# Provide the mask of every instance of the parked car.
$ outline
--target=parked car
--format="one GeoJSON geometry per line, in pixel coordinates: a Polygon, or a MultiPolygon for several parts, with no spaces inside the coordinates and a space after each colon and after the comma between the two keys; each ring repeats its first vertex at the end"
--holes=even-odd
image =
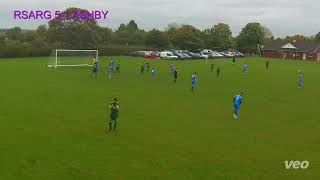
{"type": "Polygon", "coordinates": [[[174,49],[170,49],[172,50],[167,50],[170,52],[174,55],[178,57],[178,59],[182,60],[183,58],[184,60],[184,56],[176,50],[174,49]]]}
{"type": "Polygon", "coordinates": [[[212,54],[213,57],[218,58],[225,57],[219,53],[215,51],[213,51],[212,54]]]}
{"type": "Polygon", "coordinates": [[[204,57],[199,53],[193,53],[197,55],[199,59],[205,59],[205,57],[204,57]]]}
{"type": "Polygon", "coordinates": [[[219,56],[217,53],[213,51],[211,54],[211,57],[214,58],[218,58],[219,56]]]}
{"type": "Polygon", "coordinates": [[[185,59],[192,59],[192,57],[186,53],[182,52],[184,53],[180,53],[183,54],[185,57],[185,59]]]}
{"type": "Polygon", "coordinates": [[[172,52],[168,51],[163,51],[161,52],[160,53],[160,58],[163,59],[178,59],[178,56],[174,55],[172,52]]]}
{"type": "Polygon", "coordinates": [[[160,52],[159,51],[155,51],[154,50],[156,57],[160,57],[160,52]]]}
{"type": "Polygon", "coordinates": [[[206,59],[208,59],[212,57],[211,53],[201,53],[201,56],[206,59]]]}
{"type": "Polygon", "coordinates": [[[132,56],[137,57],[141,57],[141,54],[137,51],[133,51],[135,52],[130,52],[129,55],[132,56]]]}
{"type": "Polygon", "coordinates": [[[184,56],[181,54],[175,51],[171,51],[173,55],[177,56],[179,60],[180,58],[180,60],[184,59],[184,56]]]}
{"type": "Polygon", "coordinates": [[[191,52],[184,50],[183,53],[187,54],[189,56],[193,59],[196,59],[198,57],[196,55],[191,52]]]}
{"type": "Polygon", "coordinates": [[[215,53],[221,57],[225,57],[222,53],[218,52],[215,53]]]}
{"type": "Polygon", "coordinates": [[[157,56],[155,52],[153,51],[148,51],[144,57],[147,58],[156,58],[157,56]]]}
{"type": "Polygon", "coordinates": [[[186,54],[192,58],[193,59],[198,59],[199,57],[199,56],[192,52],[185,50],[181,51],[186,54]]]}
{"type": "Polygon", "coordinates": [[[235,55],[231,52],[226,51],[226,53],[225,51],[226,57],[234,57],[235,55]]]}
{"type": "Polygon", "coordinates": [[[240,52],[234,51],[233,54],[234,52],[235,56],[240,57],[244,57],[244,54],[240,52]]]}
{"type": "Polygon", "coordinates": [[[221,54],[226,57],[234,57],[234,54],[230,52],[226,51],[222,52],[219,52],[219,54],[221,54]]]}
{"type": "Polygon", "coordinates": [[[179,51],[179,53],[182,57],[182,59],[188,59],[188,58],[184,53],[180,53],[179,51]]]}
{"type": "Polygon", "coordinates": [[[204,49],[200,52],[203,54],[204,53],[209,54],[207,53],[211,54],[213,51],[209,49],[204,49]]]}
{"type": "Polygon", "coordinates": [[[203,58],[201,56],[196,53],[190,52],[189,53],[193,58],[198,59],[203,58]]]}
{"type": "Polygon", "coordinates": [[[147,53],[147,51],[136,51],[137,55],[140,57],[145,57],[145,56],[147,53]]]}

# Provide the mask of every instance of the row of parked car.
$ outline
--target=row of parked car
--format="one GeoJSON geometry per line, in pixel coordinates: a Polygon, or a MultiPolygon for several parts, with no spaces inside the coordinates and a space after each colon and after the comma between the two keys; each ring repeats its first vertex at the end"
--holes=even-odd
{"type": "Polygon", "coordinates": [[[156,51],[139,51],[131,52],[130,55],[133,56],[149,58],[171,59],[181,60],[188,59],[204,59],[215,58],[234,57],[244,57],[244,54],[240,52],[236,51],[215,51],[208,49],[202,49],[204,50],[200,50],[197,52],[193,52],[185,50],[176,50],[156,51]]]}

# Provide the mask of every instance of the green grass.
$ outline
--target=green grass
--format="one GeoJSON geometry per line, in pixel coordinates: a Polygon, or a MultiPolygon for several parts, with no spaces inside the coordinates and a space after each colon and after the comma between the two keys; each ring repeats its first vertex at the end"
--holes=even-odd
{"type": "MultiPolygon", "coordinates": [[[[156,67],[159,74],[154,80],[150,74],[139,75],[139,64],[146,59],[127,57],[115,57],[121,64],[121,75],[110,80],[105,79],[106,70],[101,71],[97,80],[89,78],[90,68],[66,68],[46,69],[47,58],[0,59],[1,82],[0,97],[0,175],[2,180],[104,180],[108,179],[123,180],[159,179],[186,180],[194,179],[251,180],[314,180],[320,178],[320,120],[319,116],[320,86],[320,64],[313,62],[272,60],[269,71],[265,71],[265,58],[245,58],[238,61],[236,65],[232,65],[230,59],[218,61],[193,61],[175,62],[179,72],[179,78],[175,86],[168,72],[170,61],[150,60],[151,67],[156,67]],[[106,106],[116,96],[120,101],[120,121],[118,134],[105,134],[109,111],[106,106]],[[232,119],[232,99],[242,89],[245,93],[238,120],[232,119]],[[308,169],[285,170],[284,160],[307,160],[311,163],[308,169]],[[211,62],[222,67],[221,78],[216,78],[214,73],[209,72],[211,62]],[[192,71],[198,72],[198,83],[194,93],[190,92],[192,71]],[[302,67],[304,75],[302,90],[297,88],[297,69],[302,67]],[[245,76],[241,73],[244,60],[248,65],[248,74],[245,76]]],[[[106,67],[107,58],[103,58],[102,64],[106,67]]]]}

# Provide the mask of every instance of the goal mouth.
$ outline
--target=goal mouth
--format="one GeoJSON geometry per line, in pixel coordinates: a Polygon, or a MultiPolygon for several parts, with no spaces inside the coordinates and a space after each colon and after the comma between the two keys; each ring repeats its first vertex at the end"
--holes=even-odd
{"type": "Polygon", "coordinates": [[[93,66],[92,61],[93,63],[93,59],[98,59],[98,50],[90,50],[72,49],[54,49],[49,59],[49,63],[47,65],[48,68],[68,67],[91,67],[93,66]]]}

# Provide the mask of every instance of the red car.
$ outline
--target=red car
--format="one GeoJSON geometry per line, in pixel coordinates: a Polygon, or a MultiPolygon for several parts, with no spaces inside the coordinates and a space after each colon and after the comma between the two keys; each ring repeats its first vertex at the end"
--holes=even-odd
{"type": "Polygon", "coordinates": [[[148,51],[145,56],[145,58],[151,58],[154,59],[152,58],[157,58],[157,54],[153,51],[148,51]]]}

